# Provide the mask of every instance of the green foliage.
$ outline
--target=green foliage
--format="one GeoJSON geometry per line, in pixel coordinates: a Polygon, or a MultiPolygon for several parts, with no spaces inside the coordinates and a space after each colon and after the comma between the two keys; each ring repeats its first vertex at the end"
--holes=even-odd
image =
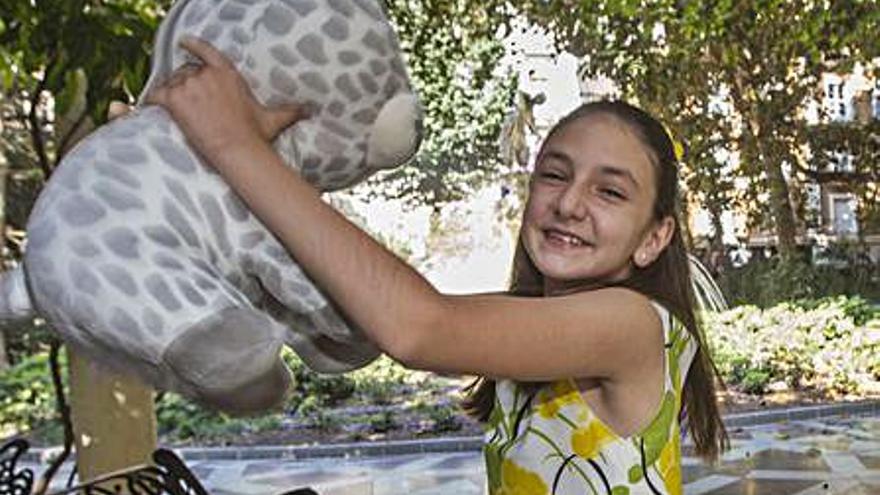
{"type": "MultiPolygon", "coordinates": [[[[24,433],[41,429],[57,419],[55,392],[51,377],[48,352],[41,352],[23,360],[9,369],[0,373],[0,438],[16,433],[24,433]]],[[[66,358],[62,353],[61,362],[62,371],[66,371],[66,358]]],[[[66,385],[66,372],[61,376],[66,385]]]]}
{"type": "MultiPolygon", "coordinates": [[[[819,299],[812,299],[796,301],[791,304],[804,310],[822,310],[828,308],[835,308],[841,312],[845,317],[851,319],[854,325],[859,326],[867,325],[869,321],[880,317],[880,306],[874,305],[862,297],[856,296],[849,297],[845,296],[839,296],[835,297],[826,297],[819,299]]],[[[833,334],[832,337],[840,337],[840,335],[833,334]]]]}
{"type": "Polygon", "coordinates": [[[159,433],[169,439],[179,441],[184,440],[202,442],[220,442],[225,437],[247,433],[254,433],[277,428],[280,424],[281,420],[278,415],[268,415],[250,418],[237,418],[208,410],[176,394],[166,393],[161,396],[156,405],[156,413],[159,433]]]}
{"type": "Polygon", "coordinates": [[[294,378],[293,390],[287,406],[294,410],[304,407],[309,411],[338,403],[352,396],[355,391],[355,381],[346,374],[338,374],[334,375],[315,372],[310,369],[289,349],[285,349],[283,357],[294,378]]]}
{"type": "Polygon", "coordinates": [[[506,2],[497,0],[406,0],[387,3],[388,11],[401,42],[410,72],[425,109],[424,138],[420,151],[410,164],[380,175],[368,182],[367,187],[371,193],[388,198],[401,198],[411,204],[438,206],[459,199],[500,176],[505,170],[500,158],[498,139],[504,117],[511,104],[516,83],[511,74],[497,73],[496,67],[505,50],[498,34],[506,31],[511,18],[506,2]]]}
{"type": "Polygon", "coordinates": [[[372,433],[386,433],[394,429],[397,425],[395,420],[393,411],[389,410],[384,410],[384,411],[371,415],[367,418],[367,422],[372,433]]]}
{"type": "Polygon", "coordinates": [[[327,374],[315,372],[309,368],[291,351],[285,349],[283,356],[294,377],[295,382],[291,399],[288,402],[288,407],[294,410],[304,408],[307,412],[327,406],[337,405],[346,400],[356,398],[368,403],[383,405],[390,404],[402,394],[401,390],[411,382],[421,380],[422,373],[410,371],[384,355],[365,367],[343,374],[327,374]]]}
{"type": "Polygon", "coordinates": [[[817,299],[840,295],[880,298],[880,285],[872,272],[875,268],[854,264],[841,265],[831,264],[815,265],[800,259],[784,259],[780,257],[753,261],[741,267],[723,272],[718,281],[728,300],[734,305],[749,304],[764,308],[786,301],[817,299]]]}
{"type": "Polygon", "coordinates": [[[0,18],[4,19],[4,29],[0,30],[0,44],[4,60],[0,68],[5,91],[15,87],[33,94],[34,89],[46,90],[55,96],[55,114],[63,114],[72,102],[76,89],[74,74],[76,69],[84,69],[89,81],[87,96],[88,114],[97,122],[104,121],[108,102],[114,99],[126,99],[139,91],[146,78],[149,62],[149,46],[160,18],[171,1],[121,0],[72,0],[61,2],[46,0],[6,0],[0,8],[0,18]]]}
{"type": "Polygon", "coordinates": [[[349,374],[354,381],[357,393],[374,404],[389,404],[400,394],[400,390],[415,374],[384,355],[370,365],[349,374]]]}
{"type": "MultiPolygon", "coordinates": [[[[0,4],[0,140],[0,166],[7,167],[13,172],[0,179],[0,194],[4,209],[0,227],[22,230],[40,188],[59,162],[63,153],[91,124],[105,122],[107,105],[113,100],[130,101],[140,90],[146,79],[149,63],[149,46],[160,18],[171,0],[6,0],[0,4]]],[[[4,258],[18,258],[21,253],[21,243],[5,243],[4,258]]]]}
{"type": "Polygon", "coordinates": [[[719,314],[707,313],[705,322],[710,345],[719,370],[725,381],[747,392],[762,393],[771,382],[783,382],[795,389],[809,389],[832,393],[856,393],[876,387],[880,342],[880,312],[862,299],[840,297],[820,300],[806,301],[798,304],[784,303],[763,310],[754,306],[741,306],[719,314]]]}
{"type": "Polygon", "coordinates": [[[458,407],[447,403],[440,403],[432,406],[427,409],[430,421],[432,422],[431,431],[436,432],[447,432],[460,431],[463,425],[460,418],[461,412],[458,407]]]}
{"type": "Polygon", "coordinates": [[[715,356],[719,368],[728,383],[737,384],[742,391],[752,394],[764,394],[772,376],[769,370],[762,368],[753,368],[750,360],[742,356],[735,354],[731,356],[719,353],[715,356]]]}
{"type": "Polygon", "coordinates": [[[770,382],[772,375],[768,370],[760,369],[748,369],[745,373],[742,379],[739,383],[743,392],[758,395],[765,393],[770,382]]]}
{"type": "Polygon", "coordinates": [[[9,362],[14,365],[22,362],[35,355],[47,352],[52,333],[41,318],[35,318],[30,320],[7,323],[1,327],[5,333],[7,350],[9,362]]]}

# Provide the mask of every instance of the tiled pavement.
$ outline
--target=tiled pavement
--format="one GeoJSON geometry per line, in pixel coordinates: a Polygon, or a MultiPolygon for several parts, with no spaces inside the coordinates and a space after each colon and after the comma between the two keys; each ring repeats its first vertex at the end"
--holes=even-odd
{"type": "MultiPolygon", "coordinates": [[[[782,420],[774,423],[737,426],[736,418],[728,421],[732,439],[732,448],[717,466],[709,467],[693,456],[693,447],[686,443],[683,449],[685,493],[720,495],[826,495],[830,494],[853,495],[880,494],[880,418],[874,407],[868,416],[844,416],[782,420]]],[[[485,481],[481,455],[476,449],[467,451],[357,457],[322,457],[300,460],[278,458],[246,460],[194,459],[199,453],[183,452],[188,464],[212,494],[275,494],[306,486],[312,487],[322,495],[386,495],[483,494],[485,481]]],[[[456,448],[468,449],[476,445],[471,439],[456,448]]],[[[449,442],[442,450],[450,450],[455,446],[449,442]]],[[[262,454],[265,458],[271,452],[263,450],[262,454]]]]}
{"type": "MultiPolygon", "coordinates": [[[[880,494],[880,418],[863,418],[804,420],[737,428],[732,431],[732,448],[717,467],[708,467],[692,456],[693,447],[686,445],[683,450],[685,492],[691,494],[734,495],[815,495],[836,494],[857,495],[880,494]]],[[[293,462],[265,461],[238,462],[199,461],[190,464],[215,494],[254,494],[279,493],[296,487],[311,486],[323,495],[386,495],[483,494],[485,480],[480,452],[462,452],[398,456],[347,460],[329,458],[293,462]]]]}

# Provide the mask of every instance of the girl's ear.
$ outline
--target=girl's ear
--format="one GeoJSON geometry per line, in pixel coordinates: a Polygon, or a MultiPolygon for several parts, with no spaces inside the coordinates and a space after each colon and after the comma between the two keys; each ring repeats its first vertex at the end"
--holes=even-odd
{"type": "Polygon", "coordinates": [[[650,227],[641,244],[633,254],[633,262],[636,267],[641,268],[645,268],[656,260],[670,242],[676,229],[676,222],[672,216],[668,216],[657,222],[650,227]]]}

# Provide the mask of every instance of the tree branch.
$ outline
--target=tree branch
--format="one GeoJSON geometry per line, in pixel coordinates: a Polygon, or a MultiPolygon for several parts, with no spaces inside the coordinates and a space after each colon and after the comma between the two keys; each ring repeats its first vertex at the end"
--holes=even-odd
{"type": "Polygon", "coordinates": [[[78,131],[86,121],[89,116],[87,111],[84,109],[77,119],[73,124],[68,132],[63,136],[61,138],[57,146],[58,151],[52,166],[52,171],[56,168],[66,153],[68,147],[72,144],[71,140],[76,136],[78,131]]]}
{"type": "Polygon", "coordinates": [[[37,109],[40,102],[40,96],[46,87],[49,73],[54,68],[57,58],[53,51],[50,55],[42,76],[30,98],[30,110],[27,118],[29,123],[31,139],[39,161],[41,169],[43,170],[45,180],[48,180],[52,172],[51,166],[46,149],[46,144],[42,132],[40,120],[37,114],[37,109]]]}
{"type": "Polygon", "coordinates": [[[60,414],[64,430],[64,446],[62,452],[58,457],[54,459],[49,467],[43,474],[33,489],[33,495],[45,495],[53,477],[67,459],[72,451],[73,439],[73,430],[69,406],[67,403],[61,377],[59,354],[61,343],[58,339],[52,339],[50,346],[50,367],[56,395],[56,407],[60,414]]]}

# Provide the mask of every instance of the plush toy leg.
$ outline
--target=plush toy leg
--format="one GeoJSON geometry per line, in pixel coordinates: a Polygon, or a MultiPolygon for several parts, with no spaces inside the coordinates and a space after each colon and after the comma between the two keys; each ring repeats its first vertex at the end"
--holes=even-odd
{"type": "Polygon", "coordinates": [[[326,373],[340,373],[363,367],[380,355],[379,349],[357,328],[344,319],[328,299],[321,293],[279,243],[270,241],[264,250],[248,253],[251,274],[260,280],[262,286],[268,293],[264,302],[267,312],[286,327],[284,340],[312,370],[326,373]]]}
{"type": "Polygon", "coordinates": [[[368,166],[373,169],[392,168],[402,164],[411,158],[417,150],[422,138],[422,111],[417,97],[411,94],[400,94],[387,101],[379,113],[372,126],[368,142],[367,159],[368,166]]]}
{"type": "Polygon", "coordinates": [[[288,310],[274,315],[288,327],[284,340],[311,369],[324,373],[342,373],[363,367],[375,360],[382,353],[359,329],[343,319],[332,304],[329,303],[323,307],[304,314],[297,314],[288,310]]]}
{"type": "Polygon", "coordinates": [[[279,355],[283,341],[283,330],[279,324],[264,314],[250,308],[228,308],[204,319],[185,331],[170,345],[163,355],[162,361],[188,390],[190,396],[207,406],[235,414],[246,414],[260,412],[280,404],[291,383],[290,372],[279,355]]]}

